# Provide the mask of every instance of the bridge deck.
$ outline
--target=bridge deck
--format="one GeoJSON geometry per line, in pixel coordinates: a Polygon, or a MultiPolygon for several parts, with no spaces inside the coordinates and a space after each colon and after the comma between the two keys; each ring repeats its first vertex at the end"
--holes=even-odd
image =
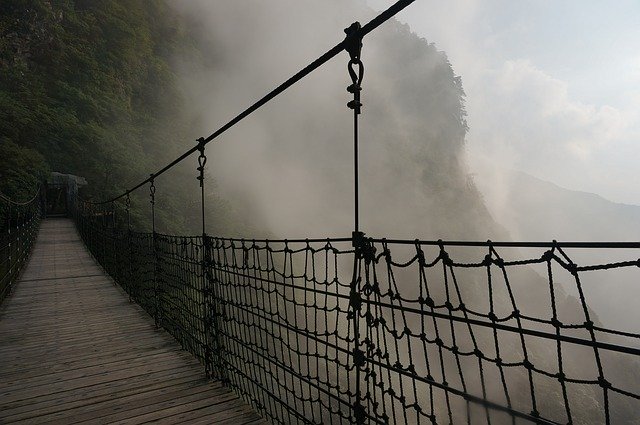
{"type": "Polygon", "coordinates": [[[0,423],[141,423],[155,421],[166,423],[262,423],[261,419],[231,391],[205,378],[203,368],[166,333],[155,329],[153,322],[138,305],[129,303],[127,296],[105,275],[86,250],[70,219],[47,219],[43,223],[31,258],[13,293],[0,308],[0,423]]]}

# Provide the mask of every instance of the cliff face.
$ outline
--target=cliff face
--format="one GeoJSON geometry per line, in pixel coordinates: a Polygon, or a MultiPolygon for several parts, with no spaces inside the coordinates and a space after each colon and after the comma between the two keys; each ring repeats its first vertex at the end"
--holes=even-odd
{"type": "MultiPolygon", "coordinates": [[[[498,234],[475,188],[468,178],[462,158],[466,131],[463,88],[444,53],[396,21],[390,21],[365,38],[362,56],[365,67],[362,97],[364,108],[360,119],[361,209],[362,229],[369,234],[416,238],[485,238],[498,234]]],[[[353,225],[352,114],[345,106],[351,95],[344,90],[350,82],[347,67],[348,57],[345,52],[224,136],[215,144],[212,171],[226,196],[238,202],[251,221],[260,220],[263,230],[286,236],[350,234],[353,225]]],[[[182,81],[193,114],[201,118],[203,134],[209,132],[342,39],[344,30],[355,18],[365,22],[375,14],[359,2],[254,1],[221,5],[195,1],[170,3],[190,22],[204,56],[200,63],[185,66],[182,81]]]]}
{"type": "MultiPolygon", "coordinates": [[[[1,158],[3,190],[10,185],[10,177],[21,173],[16,164],[37,161],[36,171],[28,173],[33,184],[46,169],[84,176],[89,181],[88,192],[102,197],[119,192],[134,181],[146,175],[155,163],[168,161],[181,150],[178,141],[185,135],[186,120],[181,111],[181,95],[175,88],[176,79],[170,64],[176,49],[185,52],[189,47],[188,38],[184,37],[180,23],[162,1],[139,1],[135,2],[84,0],[72,1],[20,0],[1,3],[0,8],[0,138],[3,152],[12,152],[12,160],[1,158]]],[[[139,202],[134,208],[140,223],[145,214],[139,202]]],[[[168,209],[173,209],[171,203],[164,203],[168,209]]]]}
{"type": "MultiPolygon", "coordinates": [[[[374,13],[359,2],[296,2],[212,4],[208,2],[153,2],[24,0],[0,5],[0,115],[0,137],[7,152],[23,152],[24,162],[43,156],[46,162],[35,167],[86,176],[89,195],[115,194],[182,152],[198,137],[207,134],[344,37],[342,30],[355,19],[368,20],[374,13]]],[[[449,237],[486,238],[494,229],[475,188],[468,181],[462,158],[466,128],[462,86],[443,53],[393,20],[366,38],[362,56],[366,66],[363,96],[365,105],[361,119],[361,218],[364,230],[371,234],[408,237],[449,237]]],[[[349,235],[352,225],[352,176],[351,111],[346,108],[348,78],[345,53],[224,137],[211,150],[209,174],[220,182],[209,194],[213,199],[211,229],[224,234],[253,233],[349,235]],[[224,193],[236,210],[216,196],[224,193]]],[[[190,211],[198,190],[190,189],[196,161],[188,161],[163,183],[160,224],[164,230],[190,231],[197,216],[190,211]]],[[[144,224],[146,193],[133,200],[139,222],[144,224]]],[[[2,163],[5,170],[16,168],[14,163],[2,163]]]]}

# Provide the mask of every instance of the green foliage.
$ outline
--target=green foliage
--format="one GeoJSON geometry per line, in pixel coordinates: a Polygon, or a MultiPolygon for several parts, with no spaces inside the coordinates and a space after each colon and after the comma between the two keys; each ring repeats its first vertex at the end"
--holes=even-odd
{"type": "Polygon", "coordinates": [[[15,201],[20,202],[26,201],[33,196],[37,187],[40,182],[44,181],[49,173],[48,165],[42,155],[35,150],[19,146],[10,141],[2,139],[0,143],[0,192],[15,201]]]}
{"type": "MultiPolygon", "coordinates": [[[[0,3],[0,141],[2,185],[12,191],[21,185],[20,179],[30,181],[45,169],[84,176],[89,183],[85,196],[103,197],[120,192],[128,185],[146,175],[151,170],[175,157],[184,143],[177,143],[187,132],[187,121],[182,112],[182,100],[177,90],[170,60],[177,49],[184,53],[192,49],[179,20],[173,16],[162,1],[82,0],[20,0],[0,3]],[[25,164],[31,160],[35,162],[33,166],[25,164]]],[[[166,221],[164,228],[173,227],[166,221]]]]}

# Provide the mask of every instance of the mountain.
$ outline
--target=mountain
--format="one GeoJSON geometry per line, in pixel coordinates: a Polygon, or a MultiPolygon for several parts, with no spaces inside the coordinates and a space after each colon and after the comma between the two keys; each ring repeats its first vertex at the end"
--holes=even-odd
{"type": "Polygon", "coordinates": [[[566,189],[522,172],[514,171],[495,171],[476,175],[475,180],[487,203],[488,207],[496,221],[506,227],[512,237],[519,240],[610,241],[640,241],[640,206],[614,203],[596,194],[566,189]]]}
{"type": "MultiPolygon", "coordinates": [[[[495,220],[506,228],[513,239],[528,241],[618,241],[640,241],[640,206],[615,203],[593,193],[569,190],[519,171],[495,169],[476,174],[475,180],[495,220]]],[[[630,270],[603,273],[593,272],[584,274],[584,288],[591,307],[605,325],[632,332],[640,321],[640,312],[637,308],[638,289],[638,273],[630,270]]],[[[594,249],[585,250],[575,249],[568,251],[577,263],[601,264],[638,258],[636,250],[594,249]]],[[[564,281],[564,287],[570,293],[576,292],[571,281],[564,281]]]]}

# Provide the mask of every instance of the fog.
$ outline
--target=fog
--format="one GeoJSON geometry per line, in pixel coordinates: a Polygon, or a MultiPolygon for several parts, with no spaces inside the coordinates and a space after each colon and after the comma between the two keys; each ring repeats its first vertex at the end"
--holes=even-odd
{"type": "MultiPolygon", "coordinates": [[[[493,217],[507,229],[512,239],[521,240],[596,241],[601,242],[640,241],[640,207],[611,202],[593,193],[573,191],[522,173],[480,162],[481,166],[474,180],[482,191],[484,200],[493,217]]],[[[605,325],[632,332],[640,321],[640,312],[636,308],[638,293],[638,272],[634,269],[623,269],[606,273],[585,273],[585,290],[591,306],[605,325]]],[[[602,264],[635,259],[639,255],[635,249],[576,249],[571,252],[573,261],[579,264],[602,264]]]]}
{"type": "MultiPolygon", "coordinates": [[[[444,54],[397,23],[388,23],[365,39],[362,57],[365,67],[362,97],[364,108],[360,119],[361,209],[361,229],[371,235],[434,239],[449,237],[483,238],[496,233],[473,186],[469,184],[461,153],[464,146],[465,126],[461,83],[455,76],[444,54]]],[[[350,81],[347,71],[348,54],[344,53],[208,146],[209,174],[216,180],[223,195],[235,204],[240,215],[251,223],[260,222],[259,229],[283,237],[322,236],[349,236],[353,228],[353,172],[352,111],[345,107],[351,95],[345,90],[350,81]]],[[[197,21],[203,38],[210,46],[203,60],[207,67],[184,65],[184,86],[194,114],[200,117],[201,126],[194,129],[194,135],[207,134],[344,38],[343,30],[355,19],[367,20],[374,15],[360,2],[337,2],[282,1],[276,3],[244,2],[240,5],[216,4],[214,8],[208,1],[175,3],[180,12],[197,21]]]]}
{"type": "MultiPolygon", "coordinates": [[[[365,38],[362,56],[365,68],[362,96],[364,106],[360,121],[360,228],[369,235],[392,238],[465,240],[508,239],[512,236],[488,211],[464,161],[466,126],[463,83],[455,74],[444,52],[397,22],[389,22],[365,38]]],[[[229,202],[233,219],[240,224],[240,237],[276,236],[280,238],[349,237],[353,228],[353,170],[352,111],[345,106],[352,96],[345,90],[350,81],[347,70],[348,56],[345,52],[207,146],[207,178],[215,180],[217,194],[229,202]]],[[[343,30],[356,19],[365,22],[375,14],[361,1],[334,0],[318,2],[296,0],[225,2],[196,1],[170,3],[191,25],[203,56],[199,58],[176,58],[188,107],[195,118],[192,139],[213,131],[344,38],[343,30]]],[[[542,267],[511,271],[521,309],[535,316],[550,315],[547,269],[542,267]]],[[[488,307],[487,274],[482,270],[459,272],[465,301],[486,312],[488,307]]],[[[571,395],[578,418],[586,423],[598,423],[603,418],[592,415],[602,401],[598,390],[581,389],[571,395]]],[[[561,288],[556,294],[562,319],[580,324],[584,319],[582,308],[568,286],[569,298],[561,288]]],[[[585,379],[594,377],[592,358],[571,347],[568,352],[576,358],[570,369],[585,379]]],[[[545,368],[554,368],[555,343],[532,343],[537,361],[545,368]]],[[[397,271],[400,290],[415,295],[418,272],[397,271]]],[[[460,261],[481,261],[487,250],[451,250],[452,257],[460,261]]],[[[551,412],[557,412],[558,387],[542,382],[541,387],[555,394],[544,401],[551,412]]],[[[506,314],[512,309],[504,281],[497,299],[506,314]]],[[[526,374],[515,371],[509,377],[517,388],[527,388],[526,374]]],[[[482,348],[491,352],[492,336],[478,331],[482,348]]],[[[440,278],[433,295],[450,297],[440,278]]],[[[402,345],[398,358],[404,360],[416,349],[402,345]]],[[[502,342],[513,349],[503,356],[517,358],[522,354],[509,342],[502,342]]],[[[409,260],[413,252],[396,248],[398,258],[409,260]]],[[[478,394],[478,377],[471,377],[467,383],[478,394]]],[[[470,375],[478,365],[466,363],[460,367],[470,375]]],[[[621,419],[630,418],[628,405],[619,409],[621,419]]],[[[496,398],[500,388],[489,386],[489,398],[496,398]]],[[[563,269],[555,272],[569,282],[572,277],[563,269]]],[[[538,253],[510,252],[516,259],[538,253]]],[[[524,394],[513,399],[524,406],[528,403],[524,394]]],[[[622,369],[613,367],[613,376],[620,377],[622,369]]],[[[473,348],[473,337],[468,337],[466,348],[473,348]]],[[[456,344],[452,329],[447,343],[456,344]]],[[[632,365],[630,376],[637,375],[637,365],[632,365]]],[[[499,378],[495,369],[491,373],[496,384],[499,378]]],[[[454,359],[448,359],[446,367],[454,367],[454,359]]],[[[349,281],[348,269],[340,279],[349,281]]],[[[607,357],[610,365],[618,357],[607,357]]],[[[208,226],[223,232],[215,223],[208,226]]]]}

